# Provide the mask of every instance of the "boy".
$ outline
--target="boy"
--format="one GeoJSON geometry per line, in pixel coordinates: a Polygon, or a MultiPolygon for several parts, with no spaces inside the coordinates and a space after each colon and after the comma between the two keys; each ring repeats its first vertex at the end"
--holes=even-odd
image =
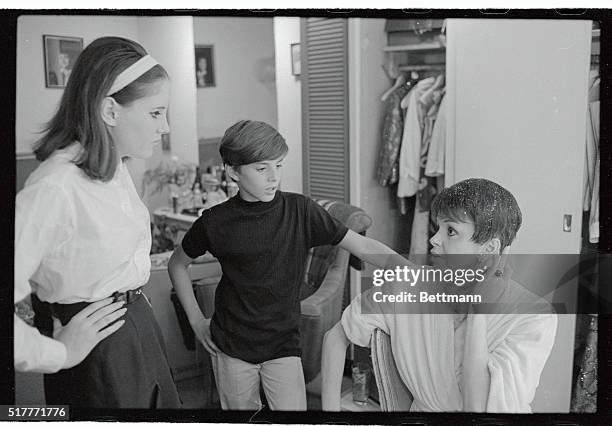
{"type": "Polygon", "coordinates": [[[243,120],[230,127],[222,138],[220,151],[227,173],[238,185],[240,191],[233,198],[202,213],[173,254],[169,263],[170,277],[197,337],[211,355],[222,409],[255,410],[260,408],[259,386],[261,382],[272,410],[306,410],[305,386],[300,356],[299,317],[300,313],[299,286],[309,248],[320,245],[337,244],[363,260],[382,266],[391,259],[397,262],[403,259],[385,245],[357,234],[335,220],[315,202],[302,195],[279,191],[282,163],[288,148],[283,138],[273,127],[261,122],[243,120]],[[222,265],[223,275],[215,294],[215,311],[211,320],[204,318],[195,300],[187,269],[192,260],[207,251],[214,255],[222,265]]]}
{"type": "Polygon", "coordinates": [[[341,374],[347,345],[351,342],[361,346],[369,346],[371,333],[376,327],[390,335],[392,352],[400,376],[414,398],[410,411],[528,412],[542,371],[554,343],[557,321],[549,306],[508,277],[510,271],[504,264],[504,258],[521,224],[521,212],[512,194],[493,182],[483,179],[467,179],[443,190],[433,202],[431,213],[440,227],[431,240],[434,264],[455,270],[459,268],[485,271],[483,280],[476,288],[494,295],[488,300],[509,302],[512,308],[530,306],[534,300],[541,309],[532,309],[524,315],[508,308],[484,315],[481,306],[458,303],[454,313],[422,313],[423,306],[401,306],[413,314],[407,315],[393,304],[376,303],[371,295],[379,289],[374,287],[354,299],[344,312],[341,320],[325,336],[323,346],[322,373],[322,406],[324,410],[339,410],[341,374]]]}

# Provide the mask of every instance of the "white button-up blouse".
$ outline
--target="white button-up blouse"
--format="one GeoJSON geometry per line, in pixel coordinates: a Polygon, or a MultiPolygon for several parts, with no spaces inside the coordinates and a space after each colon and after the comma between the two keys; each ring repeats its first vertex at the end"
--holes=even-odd
{"type": "MultiPolygon", "coordinates": [[[[16,198],[15,223],[15,285],[14,302],[19,301],[34,291],[41,300],[53,303],[93,302],[108,297],[114,292],[138,288],[149,280],[151,238],[149,213],[139,196],[125,165],[121,161],[112,180],[105,182],[90,179],[72,161],[80,153],[81,145],[75,142],[66,148],[56,152],[39,166],[30,176],[16,198]]],[[[65,349],[61,343],[46,338],[15,317],[15,365],[18,370],[41,371],[53,371],[59,369],[65,360],[65,349]]]]}

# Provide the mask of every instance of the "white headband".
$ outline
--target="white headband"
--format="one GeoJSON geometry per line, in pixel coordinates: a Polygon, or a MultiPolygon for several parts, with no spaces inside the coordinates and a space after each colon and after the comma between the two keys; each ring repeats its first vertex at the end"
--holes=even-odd
{"type": "Polygon", "coordinates": [[[145,55],[118,75],[109,91],[107,93],[107,97],[121,90],[153,67],[159,63],[154,58],[149,55],[145,55]]]}

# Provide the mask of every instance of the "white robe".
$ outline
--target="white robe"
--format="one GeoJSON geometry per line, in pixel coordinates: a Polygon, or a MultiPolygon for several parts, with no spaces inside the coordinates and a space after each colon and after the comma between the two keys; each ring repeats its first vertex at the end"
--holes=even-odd
{"type": "MultiPolygon", "coordinates": [[[[379,328],[391,336],[391,345],[396,365],[402,379],[414,397],[410,411],[437,412],[463,411],[463,398],[461,392],[462,358],[465,322],[455,331],[454,314],[407,314],[407,304],[381,304],[373,301],[371,294],[379,288],[374,287],[353,300],[344,312],[341,322],[345,332],[350,341],[358,345],[368,347],[373,329],[379,328]]],[[[504,413],[529,413],[541,373],[553,346],[557,325],[557,316],[553,314],[487,314],[487,342],[489,353],[488,367],[491,379],[486,411],[504,413]]],[[[397,291],[406,290],[406,285],[400,285],[397,291]]]]}

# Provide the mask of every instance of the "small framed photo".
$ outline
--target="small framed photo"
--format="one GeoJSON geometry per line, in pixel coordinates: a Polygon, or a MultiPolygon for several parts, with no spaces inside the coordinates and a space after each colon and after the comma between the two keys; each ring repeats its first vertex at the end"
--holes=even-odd
{"type": "Polygon", "coordinates": [[[292,43],[291,46],[291,54],[292,74],[296,76],[297,76],[301,74],[301,62],[300,43],[292,43]]]}
{"type": "Polygon", "coordinates": [[[65,88],[76,60],[83,49],[83,38],[62,36],[47,35],[43,35],[43,39],[45,72],[45,83],[47,88],[65,88]]]}
{"type": "Polygon", "coordinates": [[[213,54],[213,45],[195,45],[195,52],[196,78],[196,84],[198,88],[213,87],[215,86],[214,55],[213,54]]]}

